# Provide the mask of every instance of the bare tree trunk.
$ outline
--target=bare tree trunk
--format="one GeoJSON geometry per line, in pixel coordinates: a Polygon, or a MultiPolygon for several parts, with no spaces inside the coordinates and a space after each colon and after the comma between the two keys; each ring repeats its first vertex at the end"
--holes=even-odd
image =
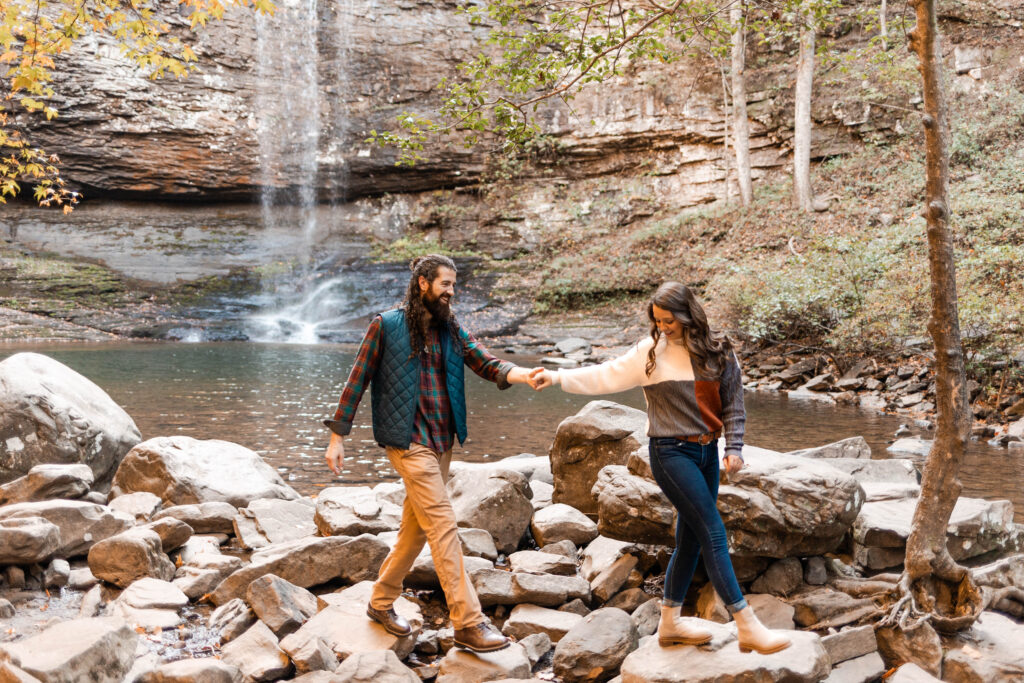
{"type": "Polygon", "coordinates": [[[880,25],[880,37],[882,38],[883,48],[888,49],[887,22],[887,0],[881,0],[881,4],[879,13],[880,25]]]}
{"type": "Polygon", "coordinates": [[[752,182],[750,156],[749,123],[747,114],[745,82],[745,9],[742,3],[738,2],[730,8],[730,20],[734,29],[731,52],[732,94],[734,125],[733,138],[736,158],[737,178],[742,206],[749,206],[752,201],[752,182]]]}
{"type": "Polygon", "coordinates": [[[732,200],[732,191],[729,178],[730,174],[729,147],[731,110],[726,76],[724,66],[720,61],[719,66],[723,92],[723,109],[724,113],[723,120],[724,124],[723,147],[723,160],[725,175],[725,198],[726,204],[731,204],[732,200]]]}
{"type": "Polygon", "coordinates": [[[903,578],[904,604],[919,614],[927,612],[936,630],[950,632],[970,627],[982,609],[982,597],[968,569],[955,563],[947,550],[946,532],[948,521],[962,488],[958,474],[964,455],[971,425],[959,324],[952,234],[949,227],[948,188],[949,169],[948,148],[948,117],[934,0],[912,0],[918,22],[910,35],[910,48],[918,55],[923,84],[925,144],[926,150],[926,194],[923,215],[926,219],[932,304],[928,327],[935,344],[936,372],[937,433],[923,471],[921,496],[915,510],[906,549],[905,573],[903,578]]]}
{"type": "MultiPolygon", "coordinates": [[[[813,26],[805,25],[801,26],[795,95],[793,197],[794,207],[804,211],[811,211],[813,199],[810,183],[811,108],[811,95],[813,79],[815,32],[813,26]]],[[[803,17],[805,22],[810,22],[812,19],[809,13],[803,17]]]]}

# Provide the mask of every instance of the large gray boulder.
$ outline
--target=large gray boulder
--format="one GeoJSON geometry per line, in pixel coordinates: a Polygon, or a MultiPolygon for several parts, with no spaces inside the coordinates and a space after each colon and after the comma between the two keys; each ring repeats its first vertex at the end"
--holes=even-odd
{"type": "Polygon", "coordinates": [[[317,597],[307,590],[290,583],[270,573],[251,582],[247,588],[246,600],[260,620],[268,626],[278,638],[282,638],[294,632],[311,617],[319,611],[321,604],[317,597]]]}
{"type": "Polygon", "coordinates": [[[648,441],[646,434],[646,414],[642,411],[608,401],[591,401],[575,415],[565,419],[558,426],[550,452],[550,459],[554,485],[553,502],[567,504],[587,514],[596,514],[598,510],[597,497],[592,491],[601,469],[608,465],[625,465],[631,453],[648,441]]]}
{"type": "Polygon", "coordinates": [[[530,525],[531,530],[538,545],[543,546],[569,539],[575,546],[580,547],[584,546],[598,536],[597,524],[584,514],[572,507],[561,503],[556,503],[535,512],[530,525]]]}
{"type": "Polygon", "coordinates": [[[0,518],[0,565],[15,564],[20,565],[38,563],[50,558],[61,545],[60,529],[42,517],[23,517],[4,520],[0,518]]]}
{"type": "Polygon", "coordinates": [[[250,582],[267,574],[274,574],[291,583],[306,588],[324,583],[333,579],[356,582],[375,577],[388,551],[388,545],[374,536],[365,534],[357,537],[334,536],[325,538],[313,537],[302,539],[289,543],[279,544],[254,552],[248,565],[230,575],[210,594],[213,604],[221,605],[234,598],[244,598],[250,582]]]}
{"type": "Polygon", "coordinates": [[[26,474],[36,465],[52,463],[81,463],[90,466],[98,486],[106,487],[125,454],[142,439],[132,418],[98,386],[83,376],[52,358],[37,353],[17,353],[0,362],[0,483],[5,483],[26,474]]]}
{"type": "Polygon", "coordinates": [[[453,474],[447,484],[448,490],[458,526],[466,528],[484,529],[490,533],[499,551],[507,553],[516,549],[533,516],[533,509],[530,499],[533,493],[525,476],[512,470],[487,469],[483,470],[463,470],[453,474]]]}
{"type": "Polygon", "coordinates": [[[41,464],[31,468],[27,474],[0,486],[0,505],[24,502],[32,502],[59,498],[76,499],[88,492],[94,483],[94,475],[91,468],[84,464],[41,464]]]}
{"type": "Polygon", "coordinates": [[[58,527],[60,531],[61,545],[54,553],[55,557],[68,558],[85,554],[98,541],[110,537],[130,528],[134,525],[134,519],[124,514],[116,512],[105,506],[84,501],[58,500],[21,503],[0,507],[0,520],[9,520],[19,518],[41,517],[58,527]]]}
{"type": "Polygon", "coordinates": [[[151,438],[131,449],[119,466],[114,478],[112,492],[117,495],[145,490],[160,497],[166,506],[222,501],[240,507],[246,506],[253,500],[262,498],[299,499],[299,494],[284,482],[275,470],[263,461],[254,451],[234,443],[218,440],[200,440],[185,436],[151,438]]]}
{"type": "Polygon", "coordinates": [[[6,644],[2,647],[19,661],[20,668],[46,683],[79,683],[86,680],[92,683],[121,683],[134,661],[138,636],[128,623],[116,616],[63,621],[37,634],[16,642],[6,644]]]}
{"type": "Polygon", "coordinates": [[[314,522],[321,536],[344,535],[350,536],[365,533],[377,534],[388,531],[397,530],[402,516],[402,507],[379,497],[372,488],[364,486],[354,487],[329,487],[320,492],[316,500],[314,522]]]}
{"type": "Polygon", "coordinates": [[[637,648],[639,639],[636,625],[625,611],[615,608],[602,608],[588,614],[562,637],[555,648],[553,663],[555,673],[568,683],[605,681],[615,676],[626,657],[637,648]]]}
{"type": "Polygon", "coordinates": [[[597,501],[598,529],[601,536],[617,540],[662,545],[674,545],[674,534],[676,511],[660,488],[654,481],[632,474],[625,465],[610,465],[600,470],[593,489],[597,501]]]}

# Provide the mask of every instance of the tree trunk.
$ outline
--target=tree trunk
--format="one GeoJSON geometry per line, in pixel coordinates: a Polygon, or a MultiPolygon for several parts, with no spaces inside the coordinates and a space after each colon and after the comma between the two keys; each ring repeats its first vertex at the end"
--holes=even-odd
{"type": "MultiPolygon", "coordinates": [[[[801,28],[795,94],[793,197],[794,207],[807,212],[813,210],[813,200],[810,182],[811,107],[811,95],[813,79],[815,32],[813,26],[805,24],[801,28]]],[[[813,20],[809,13],[803,18],[806,23],[813,20]]]]}
{"type": "Polygon", "coordinates": [[[880,25],[880,35],[884,49],[888,49],[887,34],[887,0],[881,0],[879,15],[880,25]]]}
{"type": "Polygon", "coordinates": [[[729,154],[731,109],[729,99],[728,87],[724,65],[719,64],[723,95],[723,109],[724,113],[723,120],[724,124],[723,145],[723,160],[725,180],[725,200],[726,204],[731,204],[732,200],[732,190],[730,182],[730,169],[729,154]]]}
{"type": "Polygon", "coordinates": [[[935,370],[937,417],[936,437],[925,464],[919,501],[914,513],[911,532],[906,547],[904,586],[919,610],[931,613],[931,620],[937,630],[948,632],[969,627],[981,610],[982,598],[969,570],[954,561],[946,548],[946,527],[962,487],[958,475],[965,451],[971,425],[959,323],[952,233],[949,227],[948,190],[949,165],[948,152],[948,117],[934,0],[913,0],[917,23],[910,35],[910,47],[918,56],[922,75],[926,158],[926,194],[923,215],[926,219],[931,287],[931,311],[928,328],[935,345],[935,370]]]}
{"type": "Polygon", "coordinates": [[[752,201],[752,183],[750,157],[749,124],[747,113],[745,82],[745,13],[742,3],[735,3],[730,10],[730,20],[735,31],[732,37],[731,59],[733,112],[734,122],[733,136],[736,160],[737,177],[742,205],[749,206],[752,201]]]}

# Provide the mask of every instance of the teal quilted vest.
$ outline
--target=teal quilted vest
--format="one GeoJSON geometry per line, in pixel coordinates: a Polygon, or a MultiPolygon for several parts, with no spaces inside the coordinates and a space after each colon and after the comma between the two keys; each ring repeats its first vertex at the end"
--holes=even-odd
{"type": "MultiPolygon", "coordinates": [[[[418,357],[410,358],[411,345],[403,309],[393,309],[382,314],[382,328],[383,346],[377,370],[371,382],[372,416],[374,438],[380,445],[406,449],[411,444],[414,421],[420,392],[420,361],[418,357]]],[[[463,357],[456,353],[447,327],[441,326],[441,345],[444,361],[446,385],[455,432],[461,445],[467,437],[463,357]]]]}

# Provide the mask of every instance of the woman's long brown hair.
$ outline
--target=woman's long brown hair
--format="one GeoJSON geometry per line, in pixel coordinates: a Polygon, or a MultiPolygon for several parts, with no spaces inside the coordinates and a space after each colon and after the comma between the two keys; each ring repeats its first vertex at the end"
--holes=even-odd
{"type": "Polygon", "coordinates": [[[721,376],[733,346],[731,340],[725,335],[710,329],[703,307],[690,288],[680,283],[671,281],[661,284],[648,303],[647,312],[651,324],[650,333],[655,345],[649,351],[645,369],[647,376],[651,375],[656,366],[655,349],[662,333],[655,323],[653,308],[655,305],[672,313],[673,317],[682,324],[683,341],[690,354],[692,366],[696,372],[703,376],[716,379],[721,376]]]}

